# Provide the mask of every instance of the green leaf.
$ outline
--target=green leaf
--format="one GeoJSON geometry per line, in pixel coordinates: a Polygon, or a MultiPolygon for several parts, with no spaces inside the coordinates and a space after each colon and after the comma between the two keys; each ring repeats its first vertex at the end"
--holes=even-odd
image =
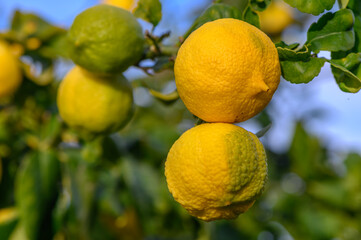
{"type": "Polygon", "coordinates": [[[39,39],[43,42],[48,40],[60,34],[64,34],[64,29],[59,28],[52,25],[38,16],[34,14],[26,13],[22,13],[17,10],[14,14],[11,25],[11,31],[15,33],[16,37],[19,41],[23,41],[25,39],[29,37],[34,37],[39,39]]]}
{"type": "Polygon", "coordinates": [[[257,11],[262,11],[266,9],[271,2],[271,0],[250,0],[250,8],[251,6],[252,10],[257,11]]]}
{"type": "Polygon", "coordinates": [[[272,125],[272,123],[269,124],[265,127],[257,132],[255,135],[259,138],[263,136],[268,132],[272,125]]]}
{"type": "Polygon", "coordinates": [[[308,61],[281,61],[281,65],[282,75],[286,80],[292,83],[307,83],[309,82],[317,76],[320,72],[320,71],[326,60],[322,58],[310,58],[310,60],[308,61]]]}
{"type": "Polygon", "coordinates": [[[151,23],[152,23],[154,27],[156,27],[160,21],[162,17],[162,8],[161,4],[159,0],[139,0],[137,7],[134,12],[135,16],[151,23]]]}
{"type": "Polygon", "coordinates": [[[185,39],[195,30],[204,24],[208,22],[223,18],[233,18],[242,20],[243,19],[243,15],[241,11],[234,7],[224,4],[213,4],[209,7],[198,17],[190,28],[184,36],[184,40],[185,39]]]}
{"type": "Polygon", "coordinates": [[[338,0],[339,8],[342,9],[346,8],[349,2],[349,0],[338,0]]]}
{"type": "Polygon", "coordinates": [[[349,0],[347,7],[348,8],[352,10],[353,10],[354,13],[358,15],[361,15],[361,1],[357,0],[349,0]]]}
{"type": "Polygon", "coordinates": [[[276,44],[276,47],[278,51],[279,59],[282,61],[307,61],[310,59],[311,55],[311,53],[307,47],[308,46],[304,46],[300,49],[298,50],[294,49],[298,47],[298,44],[293,44],[289,46],[288,46],[283,42],[280,43],[276,44]]]}
{"type": "Polygon", "coordinates": [[[6,208],[0,209],[0,239],[9,239],[9,238],[11,234],[14,230],[18,222],[18,215],[17,211],[15,207],[10,207],[12,208],[6,208]]]}
{"type": "Polygon", "coordinates": [[[338,0],[339,8],[341,9],[346,8],[347,4],[348,6],[349,0],[338,0]]]}
{"type": "Polygon", "coordinates": [[[173,103],[179,99],[179,96],[177,90],[173,91],[173,92],[168,94],[164,94],[160,92],[156,91],[152,89],[149,89],[150,94],[156,98],[157,99],[166,104],[170,104],[173,103]]]}
{"type": "Polygon", "coordinates": [[[322,151],[320,142],[317,138],[309,134],[305,129],[302,122],[297,122],[295,128],[293,139],[290,147],[289,154],[291,166],[291,171],[299,175],[300,177],[305,179],[305,180],[313,174],[317,174],[317,169],[314,169],[318,161],[319,163],[321,156],[322,158],[321,151],[322,151]]]}
{"type": "Polygon", "coordinates": [[[15,194],[16,204],[19,211],[20,220],[24,227],[29,240],[46,238],[47,239],[51,238],[51,224],[49,220],[51,216],[51,210],[55,203],[57,197],[58,191],[57,185],[60,177],[59,168],[59,163],[54,153],[50,151],[45,152],[33,152],[23,159],[23,164],[17,174],[15,189],[15,194]]]}
{"type": "Polygon", "coordinates": [[[319,19],[317,23],[313,23],[309,29],[307,35],[307,41],[306,43],[312,51],[317,52],[321,50],[334,51],[345,51],[350,49],[354,46],[355,42],[355,34],[352,28],[354,21],[354,17],[352,11],[348,9],[343,9],[333,13],[326,13],[319,19]]]}
{"type": "Polygon", "coordinates": [[[297,8],[299,11],[312,14],[314,15],[318,15],[326,10],[330,10],[333,6],[335,2],[335,0],[283,0],[287,3],[293,7],[297,8]]]}
{"type": "Polygon", "coordinates": [[[260,28],[260,22],[258,14],[251,9],[251,7],[248,7],[245,11],[243,15],[243,20],[258,28],[260,28]]]}
{"type": "Polygon", "coordinates": [[[340,59],[333,59],[329,61],[331,65],[332,72],[335,78],[337,83],[342,91],[354,93],[358,92],[361,88],[361,78],[360,80],[361,74],[361,53],[350,53],[347,57],[340,59]]]}

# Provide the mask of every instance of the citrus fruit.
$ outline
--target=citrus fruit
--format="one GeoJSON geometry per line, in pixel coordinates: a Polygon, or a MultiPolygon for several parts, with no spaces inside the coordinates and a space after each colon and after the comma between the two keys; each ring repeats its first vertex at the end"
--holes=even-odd
{"type": "Polygon", "coordinates": [[[22,81],[22,76],[19,62],[12,52],[12,51],[7,43],[0,41],[0,67],[1,65],[0,74],[0,98],[3,98],[11,96],[17,90],[20,85],[22,81]]]}
{"type": "Polygon", "coordinates": [[[143,36],[142,29],[136,18],[129,12],[123,9],[108,5],[102,4],[90,8],[79,14],[75,19],[69,31],[68,37],[70,44],[70,57],[76,64],[92,72],[102,74],[112,74],[122,72],[135,63],[141,58],[143,51],[145,41],[143,36]]]}
{"type": "Polygon", "coordinates": [[[131,118],[133,111],[133,98],[131,86],[123,76],[102,77],[91,74],[77,66],[67,74],[61,83],[58,90],[57,102],[60,114],[64,121],[70,126],[82,132],[88,132],[94,134],[105,134],[117,131],[125,125],[131,118]]]}
{"type": "Polygon", "coordinates": [[[190,214],[200,219],[207,221],[219,219],[231,219],[235,218],[252,206],[256,199],[261,193],[264,187],[267,176],[267,167],[265,151],[262,144],[255,135],[239,127],[232,124],[222,123],[205,123],[197,126],[185,132],[174,144],[169,151],[165,165],[165,173],[169,190],[172,194],[175,200],[179,202],[190,214]]]}
{"type": "Polygon", "coordinates": [[[206,23],[190,34],[180,48],[175,61],[175,79],[178,92],[184,103],[191,113],[208,122],[226,122],[231,123],[244,121],[256,115],[268,104],[279,84],[281,72],[277,49],[268,36],[257,28],[243,21],[229,18],[225,18],[206,23]]]}
{"type": "Polygon", "coordinates": [[[104,4],[108,4],[111,5],[125,9],[129,11],[133,11],[137,5],[138,0],[104,0],[104,4]]]}
{"type": "Polygon", "coordinates": [[[271,35],[275,35],[279,34],[288,26],[292,23],[294,22],[293,15],[294,14],[292,8],[282,1],[272,1],[270,5],[267,8],[267,9],[259,13],[261,29],[262,30],[267,33],[271,35]]]}

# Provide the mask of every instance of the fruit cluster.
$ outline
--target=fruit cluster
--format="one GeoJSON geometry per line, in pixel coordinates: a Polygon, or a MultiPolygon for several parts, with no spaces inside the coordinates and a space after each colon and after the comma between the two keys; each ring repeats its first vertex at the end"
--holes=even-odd
{"type": "Polygon", "coordinates": [[[206,23],[192,33],[185,41],[180,48],[175,63],[175,78],[178,92],[186,107],[196,116],[209,123],[199,125],[185,132],[174,144],[170,150],[165,165],[165,172],[169,189],[175,199],[192,215],[206,221],[235,218],[252,206],[257,196],[261,195],[267,176],[267,167],[265,151],[262,144],[255,135],[231,123],[244,121],[258,114],[269,102],[278,86],[280,79],[280,67],[277,51],[271,40],[261,31],[255,27],[243,21],[234,19],[220,19],[215,21],[206,23]]]}
{"type": "Polygon", "coordinates": [[[121,8],[105,4],[101,4],[90,8],[79,14],[75,19],[69,31],[68,35],[70,50],[70,56],[76,65],[66,76],[59,87],[57,101],[60,115],[67,124],[85,136],[112,133],[122,128],[131,118],[133,111],[133,98],[131,86],[122,74],[128,67],[139,61],[143,53],[145,41],[143,35],[142,28],[133,14],[121,8]]]}

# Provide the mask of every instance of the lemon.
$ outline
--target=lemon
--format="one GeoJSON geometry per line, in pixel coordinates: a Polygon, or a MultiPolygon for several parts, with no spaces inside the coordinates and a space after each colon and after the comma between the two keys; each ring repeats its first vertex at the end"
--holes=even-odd
{"type": "Polygon", "coordinates": [[[111,5],[125,9],[129,11],[133,11],[137,5],[138,0],[104,0],[104,4],[108,4],[111,5]]]}
{"type": "Polygon", "coordinates": [[[232,124],[222,123],[206,123],[195,127],[184,133],[174,144],[169,151],[165,165],[165,173],[169,190],[172,194],[175,200],[179,202],[190,214],[200,219],[207,221],[219,219],[231,219],[235,218],[252,206],[256,199],[261,193],[264,187],[267,176],[267,167],[265,151],[262,144],[255,135],[238,126],[232,124]]]}
{"type": "Polygon", "coordinates": [[[125,125],[131,118],[133,111],[133,98],[131,86],[123,76],[102,77],[91,74],[77,66],[67,74],[61,83],[58,90],[57,102],[60,114],[64,121],[70,126],[82,132],[88,132],[94,134],[105,134],[117,131],[125,125]]]}
{"type": "Polygon", "coordinates": [[[175,63],[175,79],[179,95],[191,113],[208,122],[226,122],[231,123],[244,121],[258,114],[269,102],[278,86],[281,74],[278,54],[275,46],[266,34],[255,27],[240,20],[225,18],[206,23],[192,33],[181,46],[177,55],[175,63]]]}
{"type": "Polygon", "coordinates": [[[294,22],[293,15],[294,15],[293,10],[292,8],[282,1],[272,1],[265,11],[259,13],[261,28],[263,31],[271,35],[277,35],[281,33],[284,29],[292,23],[294,22]]]}
{"type": "Polygon", "coordinates": [[[129,67],[139,61],[143,53],[145,42],[141,27],[136,18],[129,12],[123,9],[108,5],[102,4],[90,8],[79,14],[75,19],[69,31],[68,37],[70,44],[70,57],[76,64],[92,72],[100,74],[108,74],[121,73],[129,67]]]}
{"type": "Polygon", "coordinates": [[[10,47],[7,43],[0,41],[0,67],[1,65],[0,74],[0,98],[5,98],[10,96],[14,94],[21,84],[22,80],[22,76],[20,66],[18,59],[14,55],[10,47]]]}

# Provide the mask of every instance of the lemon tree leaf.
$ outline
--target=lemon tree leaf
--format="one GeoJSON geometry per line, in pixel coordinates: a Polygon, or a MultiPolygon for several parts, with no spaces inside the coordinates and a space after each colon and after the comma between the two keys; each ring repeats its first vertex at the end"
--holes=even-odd
{"type": "Polygon", "coordinates": [[[361,1],[357,0],[349,0],[348,3],[347,8],[351,9],[355,14],[360,15],[361,15],[361,1]]]}
{"type": "Polygon", "coordinates": [[[311,53],[307,47],[308,46],[303,46],[301,49],[297,50],[295,49],[300,45],[298,44],[293,44],[289,46],[288,46],[283,42],[276,44],[276,46],[280,60],[283,61],[307,61],[310,59],[311,55],[311,53]]]}
{"type": "Polygon", "coordinates": [[[320,73],[320,71],[326,60],[322,58],[313,58],[315,57],[311,58],[307,61],[280,61],[281,65],[282,75],[286,80],[292,83],[308,83],[320,73]]]}
{"type": "Polygon", "coordinates": [[[139,0],[138,4],[134,12],[135,16],[151,23],[152,23],[154,27],[157,26],[160,21],[162,17],[162,8],[161,4],[159,0],[139,0]]]}
{"type": "Polygon", "coordinates": [[[338,0],[338,2],[340,9],[346,8],[347,4],[348,6],[349,0],[338,0]]]}
{"type": "Polygon", "coordinates": [[[332,72],[335,78],[337,83],[342,91],[354,93],[358,92],[361,88],[361,78],[360,80],[361,74],[361,53],[350,53],[347,57],[340,59],[333,59],[329,61],[331,65],[332,72]]]}
{"type": "Polygon", "coordinates": [[[173,92],[168,94],[164,94],[160,92],[156,91],[152,89],[149,89],[150,94],[156,98],[157,99],[166,104],[170,104],[173,103],[179,99],[179,96],[177,90],[173,91],[173,92]]]}
{"type": "Polygon", "coordinates": [[[255,135],[259,138],[263,136],[268,132],[272,125],[272,123],[269,123],[267,126],[258,131],[255,135]]]}
{"type": "Polygon", "coordinates": [[[252,9],[252,10],[257,11],[262,11],[266,9],[271,2],[271,0],[250,0],[250,5],[252,9]]]}
{"type": "Polygon", "coordinates": [[[243,20],[259,28],[260,28],[260,22],[259,17],[257,13],[250,8],[252,7],[249,7],[245,9],[243,16],[243,20]]]}
{"type": "Polygon", "coordinates": [[[355,34],[352,27],[354,23],[354,16],[351,10],[347,9],[343,9],[333,13],[327,13],[322,16],[317,22],[312,24],[309,29],[307,35],[307,41],[306,43],[312,51],[317,52],[321,50],[336,51],[343,51],[351,49],[355,43],[355,34]]]}
{"type": "Polygon", "coordinates": [[[212,21],[223,18],[233,18],[242,20],[243,18],[243,13],[235,7],[224,4],[218,3],[217,4],[213,4],[209,7],[198,17],[190,28],[186,33],[184,36],[184,39],[188,37],[192,32],[204,24],[210,21],[212,21]]]}
{"type": "Polygon", "coordinates": [[[31,240],[36,239],[44,239],[51,238],[51,228],[50,223],[51,213],[50,209],[52,209],[58,194],[57,186],[60,174],[59,163],[54,152],[50,151],[44,152],[33,152],[23,159],[23,163],[17,174],[15,186],[15,194],[16,204],[19,211],[20,220],[24,225],[27,237],[31,240]]]}
{"type": "Polygon", "coordinates": [[[330,10],[333,6],[335,2],[335,0],[306,0],[308,1],[302,0],[283,0],[291,6],[297,8],[299,11],[315,15],[319,15],[320,14],[326,10],[330,10]]]}
{"type": "Polygon", "coordinates": [[[15,33],[17,40],[21,41],[29,37],[39,38],[42,41],[46,41],[59,34],[63,34],[65,30],[60,28],[52,25],[38,16],[34,14],[28,13],[23,13],[17,10],[14,14],[11,25],[11,31],[15,33]]]}

